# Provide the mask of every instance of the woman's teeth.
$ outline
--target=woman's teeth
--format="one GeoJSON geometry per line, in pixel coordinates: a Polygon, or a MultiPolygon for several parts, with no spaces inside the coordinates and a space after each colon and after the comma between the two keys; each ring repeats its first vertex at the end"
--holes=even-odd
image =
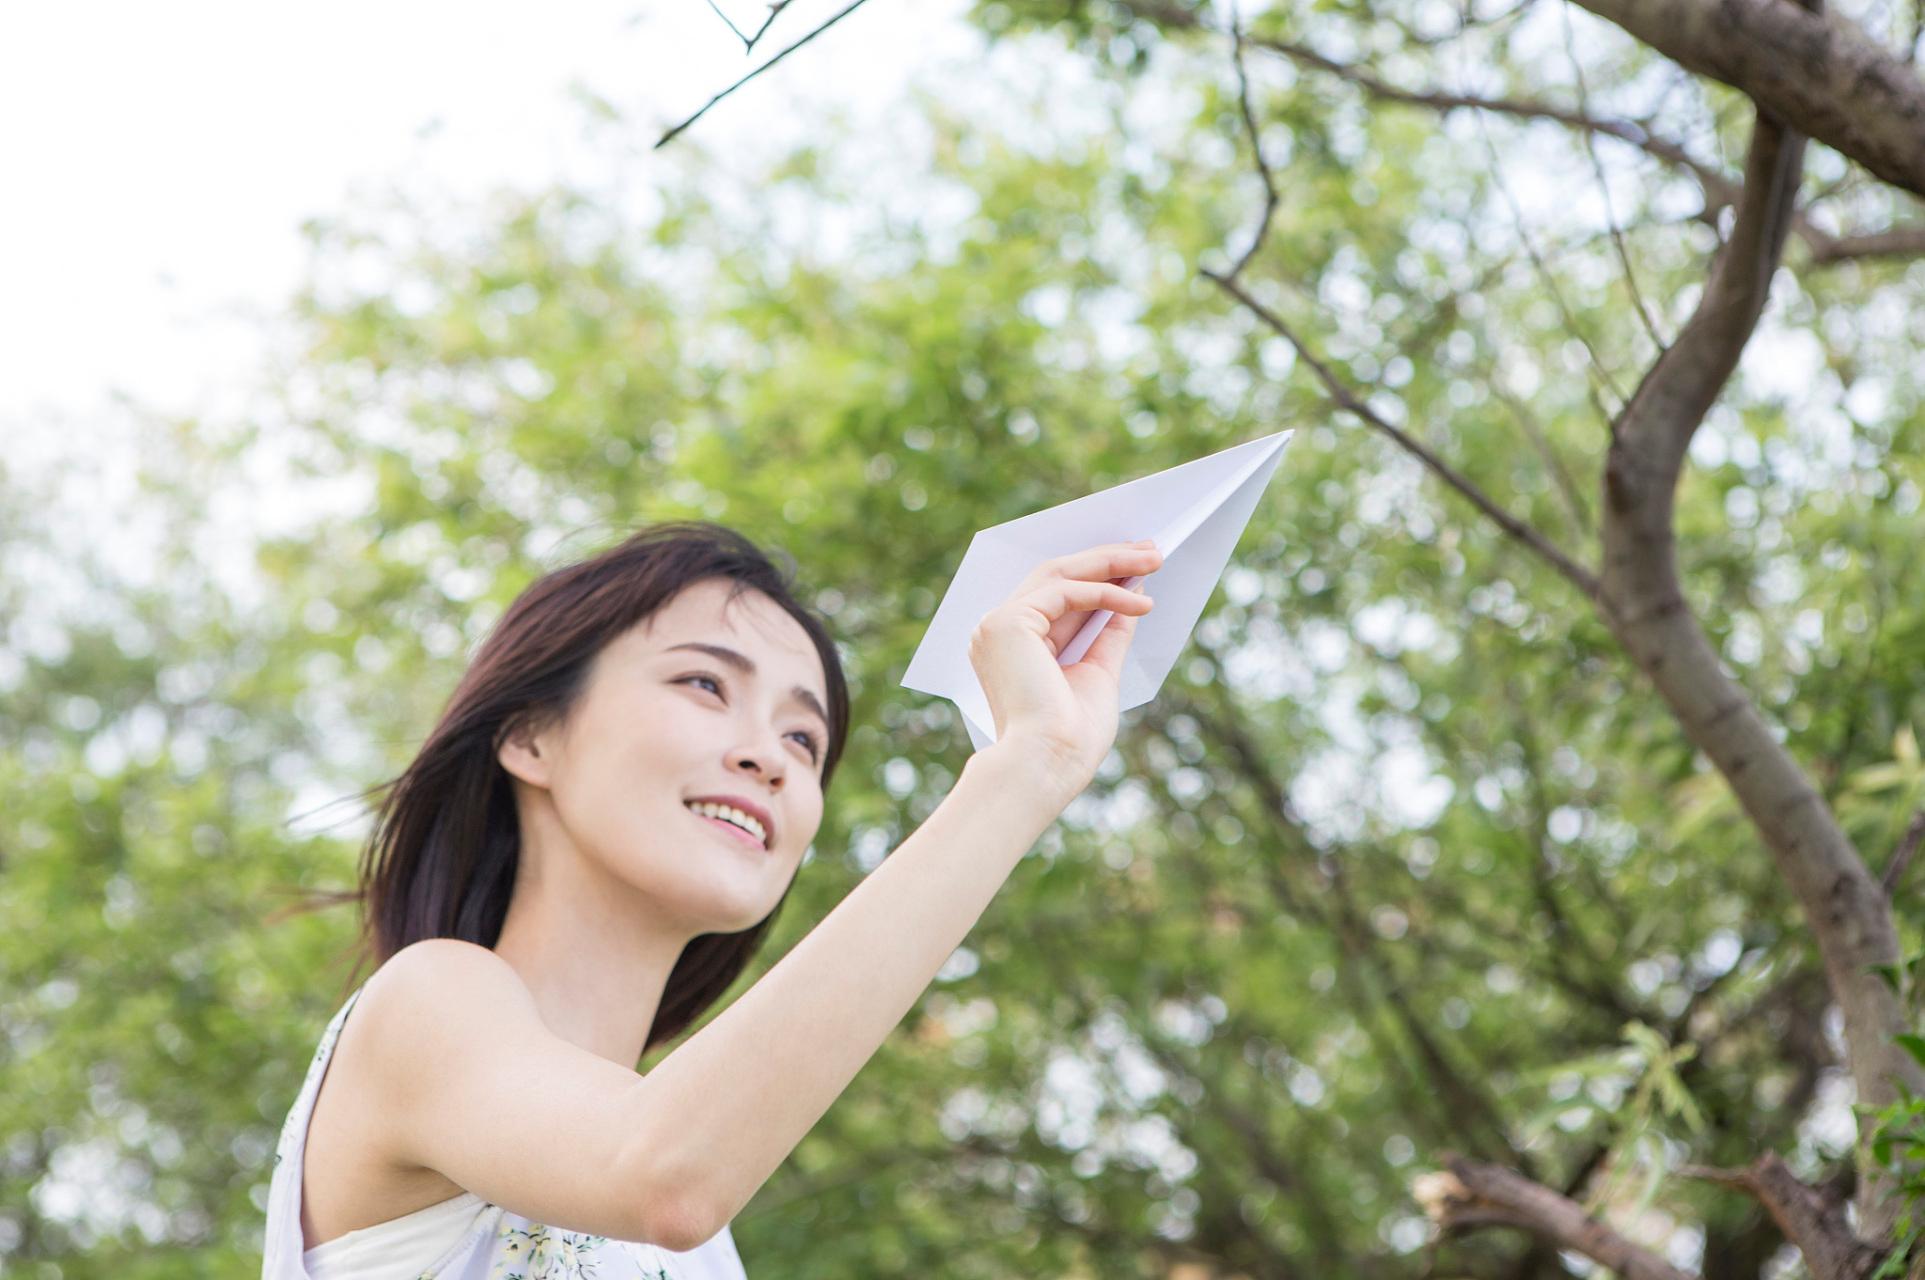
{"type": "Polygon", "coordinates": [[[701,817],[720,822],[761,846],[766,847],[766,838],[761,823],[751,816],[731,806],[697,802],[684,805],[701,817]]]}

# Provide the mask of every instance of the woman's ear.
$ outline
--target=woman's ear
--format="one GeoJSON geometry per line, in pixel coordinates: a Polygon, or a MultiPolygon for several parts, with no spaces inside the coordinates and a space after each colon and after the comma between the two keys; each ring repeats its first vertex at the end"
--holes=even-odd
{"type": "Polygon", "coordinates": [[[552,761],[552,747],[544,755],[545,735],[537,735],[531,731],[529,723],[525,720],[508,727],[499,738],[496,752],[498,761],[511,776],[532,785],[544,788],[550,786],[550,768],[552,761]]]}

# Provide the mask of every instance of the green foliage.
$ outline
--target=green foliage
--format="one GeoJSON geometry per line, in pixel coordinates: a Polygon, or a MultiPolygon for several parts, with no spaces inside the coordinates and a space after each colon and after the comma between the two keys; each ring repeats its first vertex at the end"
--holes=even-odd
{"type": "Polygon", "coordinates": [[[1605,1171],[1586,1191],[1586,1208],[1597,1214],[1628,1203],[1633,1214],[1649,1209],[1670,1170],[1665,1140],[1675,1128],[1697,1136],[1707,1129],[1703,1112],[1691,1095],[1679,1068],[1697,1055],[1696,1044],[1669,1045],[1658,1031],[1636,1020],[1623,1026],[1624,1046],[1613,1052],[1593,1054],[1525,1075],[1525,1083],[1554,1082],[1553,1099],[1519,1126],[1528,1146],[1549,1134],[1553,1126],[1567,1134],[1589,1135],[1599,1129],[1606,1145],[1600,1164],[1605,1171]],[[1627,1196],[1631,1178],[1641,1165],[1644,1175],[1633,1195],[1627,1196]]]}

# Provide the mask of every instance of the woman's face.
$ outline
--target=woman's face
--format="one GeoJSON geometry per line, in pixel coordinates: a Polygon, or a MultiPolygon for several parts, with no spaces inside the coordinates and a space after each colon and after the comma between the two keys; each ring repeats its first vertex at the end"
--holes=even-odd
{"type": "Polygon", "coordinates": [[[585,689],[565,721],[502,745],[503,766],[544,795],[519,792],[525,834],[538,846],[551,842],[576,850],[589,864],[646,894],[664,918],[691,934],[739,932],[767,917],[789,885],[820,824],[823,802],[819,771],[828,740],[825,676],[813,642],[793,617],[760,592],[748,590],[730,604],[728,580],[710,579],[690,585],[663,608],[604,647],[591,666],[585,689]],[[728,797],[762,821],[764,841],[688,807],[700,797],[728,797]]]}

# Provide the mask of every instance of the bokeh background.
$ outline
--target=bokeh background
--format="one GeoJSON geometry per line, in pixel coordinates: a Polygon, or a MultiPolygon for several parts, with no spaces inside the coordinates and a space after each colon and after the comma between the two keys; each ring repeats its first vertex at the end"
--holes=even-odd
{"type": "MultiPolygon", "coordinates": [[[[1509,1232],[1438,1241],[1411,1182],[1456,1150],[1571,1183],[1638,1242],[1707,1277],[1802,1274],[1756,1204],[1673,1172],[1776,1150],[1814,1180],[1847,1163],[1857,1123],[1821,970],[1755,832],[1577,592],[1327,397],[1291,349],[1199,274],[1234,261],[1263,207],[1222,8],[1197,8],[1217,32],[1106,3],[867,4],[657,150],[663,130],[839,6],[795,3],[752,56],[700,0],[661,6],[114,6],[0,16],[0,280],[0,1264],[24,1280],[255,1274],[274,1138],[350,967],[351,908],[269,919],[302,894],[348,886],[366,816],[352,797],[404,765],[494,618],[530,579],[656,518],[709,517],[788,553],[842,642],[857,713],[848,757],[797,889],[752,982],[929,814],[969,750],[949,707],[898,680],[974,530],[1289,426],[1298,432],[1179,668],[877,1057],[733,1225],[750,1273],[762,1276],[1559,1276],[1595,1265],[1509,1232]]],[[[1546,120],[1394,102],[1312,64],[1250,51],[1246,75],[1279,206],[1250,278],[1367,400],[1583,559],[1594,560],[1605,415],[1689,310],[1724,221],[1694,176],[1641,147],[1546,120]]],[[[1921,804],[1921,267],[1904,257],[1826,260],[1797,240],[1735,382],[1694,443],[1678,521],[1688,587],[1717,645],[1875,864],[1921,804]]],[[[1241,21],[1395,81],[1565,102],[1648,126],[1735,175],[1749,119],[1741,99],[1554,1],[1322,0],[1242,11],[1241,21]]],[[[1804,183],[1834,236],[1910,217],[1906,200],[1814,145],[1804,183]]]]}

